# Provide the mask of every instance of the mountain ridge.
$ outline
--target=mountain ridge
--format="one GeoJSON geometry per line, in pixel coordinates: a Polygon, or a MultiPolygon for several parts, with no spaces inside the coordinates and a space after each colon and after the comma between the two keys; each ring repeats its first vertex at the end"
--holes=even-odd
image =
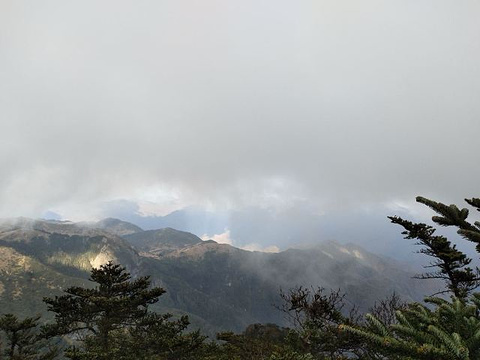
{"type": "MultiPolygon", "coordinates": [[[[309,249],[290,249],[277,253],[252,252],[210,240],[204,241],[192,234],[170,228],[134,232],[123,236],[118,235],[118,224],[122,225],[120,230],[131,229],[130,225],[111,220],[92,224],[36,220],[23,218],[16,221],[0,221],[0,249],[8,257],[36,265],[23,269],[19,268],[13,280],[0,268],[0,280],[4,290],[0,295],[0,307],[6,302],[14,300],[14,294],[26,294],[34,282],[42,294],[51,292],[58,294],[69,283],[87,284],[89,270],[111,260],[121,263],[135,276],[150,276],[153,286],[163,287],[168,291],[154,307],[158,310],[191,315],[195,325],[213,332],[223,330],[242,331],[248,324],[260,322],[286,325],[282,314],[271,305],[280,304],[280,288],[285,290],[297,286],[310,286],[336,289],[341,288],[362,311],[366,311],[376,301],[396,291],[407,300],[421,300],[430,287],[410,279],[413,274],[390,262],[357,246],[328,242],[309,249]],[[46,274],[54,278],[50,284],[46,274]]],[[[22,295],[15,295],[25,304],[29,303],[25,311],[43,312],[40,299],[30,301],[22,295]]]]}

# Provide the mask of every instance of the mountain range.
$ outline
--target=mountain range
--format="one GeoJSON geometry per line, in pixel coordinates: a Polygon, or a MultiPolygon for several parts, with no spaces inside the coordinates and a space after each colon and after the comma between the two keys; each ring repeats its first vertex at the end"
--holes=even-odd
{"type": "Polygon", "coordinates": [[[200,327],[207,335],[223,330],[241,331],[251,323],[274,323],[288,325],[282,312],[277,309],[281,302],[280,292],[299,286],[322,287],[328,289],[341,289],[350,303],[365,311],[377,301],[395,292],[404,299],[418,301],[438,290],[435,283],[412,279],[413,273],[406,265],[387,258],[375,255],[353,244],[345,245],[332,241],[301,249],[290,249],[277,253],[251,252],[210,240],[204,241],[190,233],[168,228],[145,231],[133,224],[112,218],[93,223],[78,223],[17,218],[0,221],[0,306],[2,314],[10,312],[23,316],[43,313],[49,318],[41,298],[61,294],[63,289],[72,285],[92,286],[88,279],[91,267],[98,267],[110,260],[124,265],[133,276],[150,275],[153,286],[164,287],[167,291],[154,306],[155,310],[189,315],[194,327],[200,327]]]}

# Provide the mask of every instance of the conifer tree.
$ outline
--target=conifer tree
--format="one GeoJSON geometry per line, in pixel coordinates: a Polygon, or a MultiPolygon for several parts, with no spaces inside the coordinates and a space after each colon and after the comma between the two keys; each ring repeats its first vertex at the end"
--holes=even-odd
{"type": "MultiPolygon", "coordinates": [[[[417,245],[423,246],[419,252],[435,258],[435,261],[426,267],[437,267],[438,271],[422,274],[417,277],[425,279],[433,278],[442,279],[446,282],[447,291],[452,292],[457,298],[464,298],[480,285],[480,272],[478,268],[473,269],[469,266],[472,260],[465,254],[456,248],[445,236],[439,235],[435,235],[436,229],[424,223],[414,223],[396,216],[388,217],[393,223],[401,225],[405,230],[402,234],[404,234],[406,239],[418,239],[417,245]]],[[[477,251],[480,251],[480,223],[476,221],[473,225],[467,221],[469,213],[468,209],[464,208],[460,210],[457,206],[452,204],[448,206],[422,197],[416,197],[417,201],[431,208],[441,216],[433,216],[432,219],[435,223],[441,226],[454,226],[458,227],[458,233],[463,237],[477,244],[477,251]]],[[[466,199],[467,203],[475,207],[480,211],[480,199],[466,199]]]]}
{"type": "Polygon", "coordinates": [[[390,359],[458,360],[480,359],[480,294],[474,294],[468,300],[455,298],[450,301],[439,298],[426,298],[426,302],[431,304],[435,307],[433,311],[428,307],[418,303],[409,304],[407,308],[398,310],[396,314],[397,324],[387,325],[375,316],[371,314],[366,314],[367,326],[358,326],[342,325],[338,328],[343,332],[349,333],[362,339],[373,349],[390,359]]]}
{"type": "Polygon", "coordinates": [[[366,353],[362,343],[355,335],[338,331],[338,325],[343,324],[355,325],[359,323],[361,317],[355,307],[349,310],[345,309],[346,302],[345,297],[339,290],[327,292],[324,288],[311,289],[303,287],[298,287],[280,295],[285,302],[281,309],[287,316],[295,329],[292,333],[290,339],[294,349],[321,359],[337,359],[352,358],[361,359],[365,358],[366,353]]]}
{"type": "MultiPolygon", "coordinates": [[[[343,324],[338,327],[343,332],[357,336],[368,344],[372,349],[390,359],[466,360],[480,359],[480,294],[471,292],[479,285],[479,268],[474,270],[468,266],[472,261],[444,236],[434,235],[435,229],[429,225],[410,222],[397,217],[390,217],[391,221],[404,227],[406,239],[417,239],[419,244],[424,247],[419,251],[435,258],[431,266],[439,268],[437,272],[424,274],[420,278],[439,278],[446,281],[447,288],[453,295],[450,301],[435,297],[424,299],[430,307],[417,303],[413,303],[396,311],[395,322],[389,324],[372,314],[366,314],[367,325],[357,325],[343,324]]],[[[458,228],[457,232],[465,239],[476,243],[477,252],[480,252],[480,222],[471,223],[467,220],[469,213],[468,208],[460,209],[454,205],[446,205],[418,196],[417,201],[431,208],[440,215],[431,218],[439,226],[453,226],[458,228]]],[[[472,198],[465,201],[480,211],[480,199],[472,198]]]]}
{"type": "Polygon", "coordinates": [[[282,328],[274,324],[250,324],[242,334],[235,334],[232,332],[223,332],[217,334],[217,339],[225,342],[217,352],[219,355],[218,359],[226,360],[235,359],[248,359],[269,360],[273,357],[277,357],[281,354],[291,353],[287,339],[289,335],[289,329],[282,328]]]}
{"type": "Polygon", "coordinates": [[[51,336],[73,334],[79,339],[85,341],[86,353],[72,347],[68,352],[71,358],[87,358],[109,359],[114,353],[119,352],[117,339],[127,329],[133,326],[139,321],[145,318],[148,312],[148,305],[156,303],[165,290],[157,287],[149,289],[150,281],[148,277],[142,277],[132,280],[130,275],[124,267],[110,262],[97,269],[92,269],[90,280],[98,284],[95,288],[71,287],[65,290],[66,295],[58,296],[54,298],[45,298],[44,302],[48,305],[48,310],[55,313],[55,323],[46,327],[46,333],[51,336]]]}
{"type": "Polygon", "coordinates": [[[172,315],[155,313],[148,310],[149,306],[157,302],[165,290],[158,287],[150,288],[149,276],[133,279],[124,267],[110,262],[97,269],[92,269],[90,280],[96,283],[95,288],[72,287],[65,290],[66,295],[43,299],[48,304],[48,310],[55,313],[55,323],[46,326],[44,331],[47,336],[69,335],[69,339],[81,344],[77,346],[71,346],[65,351],[65,355],[72,360],[155,360],[200,359],[210,348],[204,344],[205,338],[198,331],[190,332],[185,331],[189,324],[188,316],[183,316],[176,320],[172,320],[172,315]]]}
{"type": "Polygon", "coordinates": [[[56,358],[58,354],[58,349],[53,345],[48,343],[41,333],[39,323],[40,316],[30,317],[20,320],[14,314],[5,314],[0,317],[0,329],[3,333],[3,337],[6,341],[5,347],[3,354],[0,358],[21,360],[51,360],[56,358]]]}
{"type": "Polygon", "coordinates": [[[154,359],[171,360],[182,359],[186,360],[195,359],[200,359],[206,349],[204,347],[205,336],[201,335],[199,330],[191,332],[185,332],[190,323],[187,315],[183,316],[176,320],[172,320],[172,314],[160,314],[151,312],[136,323],[134,327],[129,328],[128,332],[120,340],[126,343],[124,354],[128,359],[154,359]]]}

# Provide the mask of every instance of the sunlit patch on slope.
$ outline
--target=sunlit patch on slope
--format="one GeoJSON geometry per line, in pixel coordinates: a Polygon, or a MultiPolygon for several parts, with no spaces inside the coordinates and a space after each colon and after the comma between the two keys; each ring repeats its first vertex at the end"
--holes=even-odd
{"type": "Polygon", "coordinates": [[[113,255],[106,247],[103,247],[96,257],[90,261],[91,266],[96,269],[100,268],[100,266],[104,265],[110,261],[114,261],[115,259],[113,255]]]}
{"type": "Polygon", "coordinates": [[[339,250],[340,251],[342,252],[350,255],[351,254],[349,250],[344,247],[340,247],[339,250]]]}
{"type": "Polygon", "coordinates": [[[249,251],[255,251],[269,253],[276,253],[280,252],[280,249],[276,246],[275,245],[264,247],[257,243],[251,243],[241,247],[241,249],[249,251]]]}
{"type": "Polygon", "coordinates": [[[360,251],[356,250],[348,250],[347,248],[343,247],[339,247],[339,251],[341,251],[341,252],[355,257],[363,260],[364,258],[363,254],[360,251]]]}
{"type": "Polygon", "coordinates": [[[360,259],[364,259],[364,256],[357,250],[353,250],[353,252],[354,256],[360,259]]]}
{"type": "Polygon", "coordinates": [[[333,255],[332,255],[329,253],[323,250],[322,249],[322,253],[333,259],[334,258],[333,255]]]}

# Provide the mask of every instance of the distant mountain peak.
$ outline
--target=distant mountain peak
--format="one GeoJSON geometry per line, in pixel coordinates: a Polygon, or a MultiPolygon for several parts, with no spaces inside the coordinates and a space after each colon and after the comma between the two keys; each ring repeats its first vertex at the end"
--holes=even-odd
{"type": "Polygon", "coordinates": [[[237,248],[232,246],[228,244],[222,244],[218,243],[213,240],[206,240],[199,243],[176,250],[165,255],[172,258],[184,257],[182,258],[199,259],[204,258],[207,253],[223,254],[244,253],[248,253],[248,251],[237,248]]]}
{"type": "Polygon", "coordinates": [[[120,261],[126,265],[132,264],[138,261],[138,254],[126,240],[116,234],[86,223],[76,223],[63,221],[22,218],[14,219],[0,219],[0,246],[9,246],[28,255],[34,256],[49,264],[61,264],[85,270],[89,270],[92,266],[96,266],[109,260],[120,261]]]}
{"type": "Polygon", "coordinates": [[[149,253],[158,256],[162,256],[174,251],[198,244],[203,242],[198,236],[187,232],[176,230],[172,228],[163,228],[161,229],[144,231],[127,235],[123,237],[133,246],[140,251],[149,253]]]}
{"type": "Polygon", "coordinates": [[[252,252],[210,240],[204,241],[190,233],[169,228],[145,231],[122,220],[109,218],[98,223],[77,223],[20,218],[0,221],[0,306],[4,312],[33,314],[46,309],[41,300],[44,296],[60,295],[65,287],[86,284],[91,267],[97,267],[110,260],[125,265],[133,277],[150,275],[153,285],[164,287],[168,291],[158,304],[160,309],[191,314],[194,321],[211,329],[239,331],[252,323],[284,322],[283,315],[272,305],[280,302],[279,288],[288,289],[298,286],[318,286],[327,289],[341,289],[347,293],[348,300],[356,304],[361,311],[365,311],[376,301],[396,292],[406,299],[421,299],[424,295],[440,290],[436,284],[411,279],[413,273],[397,263],[370,253],[358,246],[331,241],[305,248],[288,250],[277,253],[252,252]],[[117,236],[112,229],[125,227],[138,231],[129,235],[117,236]]]}
{"type": "Polygon", "coordinates": [[[121,220],[116,218],[106,218],[101,220],[94,224],[95,228],[96,227],[115,234],[119,236],[123,236],[141,232],[145,231],[138,226],[126,221],[121,220]]]}

